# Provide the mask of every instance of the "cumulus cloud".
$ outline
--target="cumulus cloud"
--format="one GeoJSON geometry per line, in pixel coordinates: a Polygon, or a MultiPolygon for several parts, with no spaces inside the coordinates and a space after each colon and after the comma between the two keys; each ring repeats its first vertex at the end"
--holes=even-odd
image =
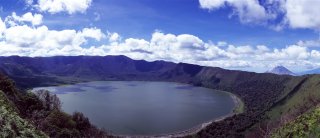
{"type": "Polygon", "coordinates": [[[216,10],[227,6],[231,6],[233,9],[233,14],[234,14],[238,16],[241,22],[246,23],[259,22],[267,20],[271,18],[275,18],[273,14],[268,12],[262,5],[260,5],[258,0],[199,0],[201,8],[212,10],[216,10]]]}
{"type": "Polygon", "coordinates": [[[320,12],[320,7],[319,9],[320,1],[318,0],[286,0],[286,1],[283,6],[286,12],[286,19],[291,28],[311,28],[319,30],[320,28],[320,18],[317,18],[320,12]]]}
{"type": "Polygon", "coordinates": [[[96,49],[101,49],[100,54],[105,53],[102,55],[126,55],[134,59],[157,60],[163,60],[177,62],[183,62],[211,66],[216,66],[228,68],[270,68],[276,65],[285,65],[289,67],[294,67],[299,66],[300,68],[319,67],[319,62],[317,61],[320,56],[320,52],[316,50],[311,50],[306,47],[295,45],[290,45],[281,49],[270,49],[266,46],[262,45],[252,46],[249,45],[243,46],[228,45],[227,47],[222,47],[209,42],[204,42],[199,38],[195,36],[187,34],[176,35],[172,34],[165,34],[161,32],[154,32],[150,40],[128,38],[116,45],[105,45],[100,47],[96,47],[96,49]]]}
{"type": "Polygon", "coordinates": [[[319,9],[320,1],[318,0],[267,0],[263,2],[256,0],[199,0],[201,8],[210,10],[212,11],[220,9],[220,8],[229,7],[233,8],[233,13],[230,14],[236,14],[239,18],[242,23],[255,23],[255,22],[267,24],[271,21],[280,20],[280,22],[275,24],[270,24],[270,27],[276,30],[280,30],[287,26],[291,28],[302,28],[313,29],[319,31],[320,27],[320,19],[316,18],[320,12],[320,7],[319,9]]]}
{"type": "Polygon", "coordinates": [[[311,53],[311,57],[316,59],[320,59],[320,51],[314,50],[312,50],[311,53]]]}
{"type": "Polygon", "coordinates": [[[7,20],[7,22],[12,22],[17,25],[11,25],[7,27],[4,22],[0,21],[1,34],[0,49],[0,55],[3,56],[15,55],[28,56],[43,56],[66,55],[80,55],[85,54],[86,48],[81,47],[86,44],[87,41],[91,39],[96,41],[100,41],[107,37],[100,29],[96,28],[85,28],[81,30],[51,30],[46,26],[29,26],[26,24],[19,25],[14,22],[20,22],[17,20],[7,20]]]}
{"type": "Polygon", "coordinates": [[[310,51],[305,47],[303,47],[295,45],[291,45],[287,47],[282,49],[274,49],[273,52],[265,53],[261,55],[257,56],[263,60],[308,60],[310,57],[310,51]]]}
{"type": "Polygon", "coordinates": [[[3,33],[6,29],[5,21],[4,23],[3,21],[0,17],[0,38],[2,38],[3,33]]]}
{"type": "Polygon", "coordinates": [[[300,40],[297,44],[297,45],[307,47],[320,47],[320,40],[310,40],[304,41],[300,40]]]}
{"type": "Polygon", "coordinates": [[[135,38],[129,38],[123,39],[117,32],[106,32],[106,34],[98,28],[94,27],[77,30],[72,29],[60,30],[52,30],[34,19],[38,14],[27,13],[21,16],[19,16],[13,13],[3,21],[0,17],[0,56],[20,55],[21,56],[33,56],[78,55],[98,55],[102,56],[109,55],[125,55],[135,59],[142,59],[150,61],[157,60],[163,60],[175,62],[182,62],[210,66],[216,66],[226,68],[248,69],[249,68],[253,69],[260,68],[266,69],[279,64],[289,67],[311,68],[316,67],[320,67],[320,51],[307,46],[309,42],[302,42],[282,48],[277,48],[271,49],[264,45],[250,46],[252,45],[233,45],[223,41],[213,42],[206,42],[196,36],[189,34],[179,34],[179,35],[157,31],[151,34],[150,40],[135,38]],[[89,41],[94,41],[98,43],[86,43],[89,41]]]}
{"type": "Polygon", "coordinates": [[[97,28],[84,28],[81,33],[82,36],[84,37],[93,38],[97,40],[98,41],[99,41],[107,36],[99,29],[97,28]]]}
{"type": "Polygon", "coordinates": [[[12,26],[16,25],[18,23],[23,23],[27,22],[32,24],[34,26],[42,24],[43,16],[40,14],[33,14],[30,12],[28,12],[21,16],[18,16],[14,11],[11,16],[6,17],[6,22],[7,22],[12,26]]]}
{"type": "Polygon", "coordinates": [[[92,0],[25,0],[27,4],[37,8],[39,10],[43,12],[48,12],[52,14],[55,14],[61,12],[66,12],[70,14],[73,14],[78,12],[83,13],[89,8],[92,2],[92,0]]]}
{"type": "Polygon", "coordinates": [[[229,44],[226,42],[217,42],[216,44],[212,42],[205,42],[198,37],[190,34],[182,34],[178,35],[172,34],[167,34],[157,31],[153,33],[150,40],[132,38],[122,39],[118,33],[109,33],[105,34],[98,28],[86,28],[79,30],[50,30],[47,26],[43,25],[34,27],[26,24],[10,26],[5,26],[6,22],[0,21],[0,33],[2,34],[0,44],[0,56],[20,55],[21,56],[44,56],[67,55],[98,55],[102,56],[109,55],[125,55],[135,59],[142,59],[151,61],[156,60],[163,60],[175,62],[182,62],[210,66],[217,66],[227,68],[235,68],[239,69],[248,68],[270,68],[275,65],[285,65],[289,67],[294,67],[299,66],[302,68],[319,67],[320,52],[301,45],[291,45],[281,49],[269,49],[266,45],[249,46],[251,45],[238,46],[229,44]],[[100,42],[104,39],[108,41],[101,45],[93,46],[88,45],[87,41],[91,39],[100,42]]]}
{"type": "Polygon", "coordinates": [[[113,32],[115,33],[108,32],[108,37],[110,42],[119,42],[121,40],[121,36],[117,33],[113,32]]]}

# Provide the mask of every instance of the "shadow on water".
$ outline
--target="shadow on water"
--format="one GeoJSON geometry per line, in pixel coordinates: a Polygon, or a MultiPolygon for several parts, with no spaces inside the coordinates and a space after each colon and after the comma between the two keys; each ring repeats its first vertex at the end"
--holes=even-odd
{"type": "Polygon", "coordinates": [[[114,90],[118,89],[118,88],[111,86],[93,86],[91,87],[97,90],[100,90],[97,92],[112,92],[114,90]]]}
{"type": "Polygon", "coordinates": [[[127,84],[127,86],[129,86],[134,87],[138,85],[136,84],[127,84]]]}
{"type": "Polygon", "coordinates": [[[55,89],[57,90],[53,93],[58,94],[63,94],[72,93],[85,92],[85,90],[80,87],[62,87],[58,89],[55,89]]]}
{"type": "Polygon", "coordinates": [[[179,89],[186,90],[193,89],[195,87],[193,86],[176,86],[175,89],[179,89]]]}

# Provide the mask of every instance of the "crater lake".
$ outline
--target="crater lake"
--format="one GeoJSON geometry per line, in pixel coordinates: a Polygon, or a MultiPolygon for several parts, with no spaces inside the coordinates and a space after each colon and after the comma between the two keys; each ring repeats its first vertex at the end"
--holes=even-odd
{"type": "Polygon", "coordinates": [[[193,128],[202,124],[231,114],[236,106],[233,96],[229,93],[201,87],[196,87],[191,85],[171,82],[157,82],[135,81],[97,81],[95,82],[81,83],[72,85],[68,85],[48,87],[42,87],[34,88],[33,91],[44,89],[48,90],[52,93],[57,95],[62,103],[62,109],[66,112],[71,114],[76,111],[84,113],[90,120],[93,124],[100,128],[104,128],[106,131],[116,135],[150,135],[169,134],[184,131],[193,128]]]}

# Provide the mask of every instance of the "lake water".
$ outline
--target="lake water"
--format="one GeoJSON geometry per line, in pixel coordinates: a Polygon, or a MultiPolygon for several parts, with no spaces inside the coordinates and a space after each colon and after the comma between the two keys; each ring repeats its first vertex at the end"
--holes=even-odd
{"type": "Polygon", "coordinates": [[[37,88],[34,89],[47,89],[58,96],[62,102],[62,109],[71,114],[75,111],[83,112],[90,120],[93,124],[115,134],[134,135],[147,135],[171,133],[186,130],[206,122],[230,114],[234,108],[235,104],[230,94],[206,88],[196,87],[190,85],[168,82],[154,82],[132,81],[98,81],[100,82],[78,83],[80,84],[51,87],[37,88]]]}

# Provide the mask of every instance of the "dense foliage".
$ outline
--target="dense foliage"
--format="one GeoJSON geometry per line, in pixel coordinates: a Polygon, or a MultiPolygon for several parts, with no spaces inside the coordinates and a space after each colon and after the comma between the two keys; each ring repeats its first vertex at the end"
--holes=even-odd
{"type": "Polygon", "coordinates": [[[7,134],[3,136],[16,137],[41,137],[38,135],[42,135],[46,134],[51,137],[103,137],[104,133],[90,124],[89,119],[82,114],[77,112],[72,115],[69,115],[60,110],[60,106],[61,104],[59,100],[55,95],[51,95],[48,91],[42,90],[38,91],[36,94],[29,92],[20,91],[15,88],[14,82],[7,78],[7,77],[0,74],[0,91],[3,91],[3,94],[0,99],[1,104],[0,113],[0,125],[4,125],[0,129],[1,134],[7,134]],[[11,103],[12,105],[11,107],[5,106],[11,103]],[[7,97],[8,101],[2,101],[7,97]],[[43,134],[39,131],[45,132],[43,134]]]}
{"type": "MultiPolygon", "coordinates": [[[[284,89],[284,82],[287,81],[287,78],[280,78],[274,77],[272,81],[252,80],[245,81],[231,87],[226,87],[225,89],[232,91],[241,97],[246,105],[247,105],[244,113],[240,114],[227,118],[223,121],[215,122],[197,134],[198,137],[237,137],[244,136],[244,132],[249,128],[264,118],[264,112],[272,106],[276,102],[278,97],[284,89]]],[[[216,87],[215,85],[211,87],[216,87]]]]}
{"type": "Polygon", "coordinates": [[[294,137],[301,138],[305,138],[320,137],[320,109],[319,107],[314,110],[310,112],[304,114],[300,116],[296,119],[286,124],[279,129],[272,133],[271,137],[275,138],[294,137]]]}
{"type": "Polygon", "coordinates": [[[5,94],[1,91],[0,92],[0,137],[47,137],[47,135],[42,132],[38,130],[30,123],[26,120],[20,117],[17,111],[14,107],[15,107],[7,98],[5,94]]]}

